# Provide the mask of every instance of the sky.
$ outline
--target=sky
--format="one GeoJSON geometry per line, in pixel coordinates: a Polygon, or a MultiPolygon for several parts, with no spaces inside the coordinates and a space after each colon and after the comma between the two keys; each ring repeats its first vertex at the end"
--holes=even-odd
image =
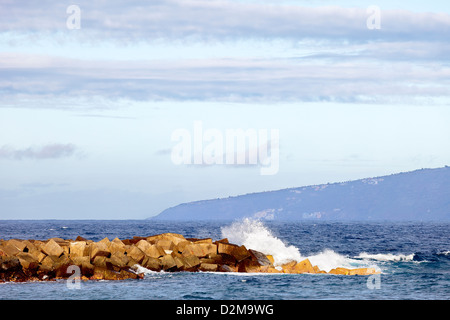
{"type": "Polygon", "coordinates": [[[249,193],[352,180],[420,169],[442,167],[450,164],[450,5],[448,1],[248,1],[226,0],[84,1],[4,1],[0,1],[0,219],[144,219],[183,202],[226,197],[249,193]],[[228,149],[227,133],[234,130],[255,134],[255,143],[228,149]],[[236,161],[208,162],[204,159],[225,159],[230,153],[236,161]],[[173,161],[181,152],[186,162],[173,161]],[[271,174],[261,174],[271,164],[271,174]],[[256,162],[251,162],[251,154],[257,155],[256,162]],[[240,154],[246,162],[238,163],[240,154]]]}

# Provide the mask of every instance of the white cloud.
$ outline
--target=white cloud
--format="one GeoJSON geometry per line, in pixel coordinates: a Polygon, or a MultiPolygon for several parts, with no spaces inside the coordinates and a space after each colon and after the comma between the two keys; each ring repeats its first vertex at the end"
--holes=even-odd
{"type": "Polygon", "coordinates": [[[394,102],[403,99],[408,103],[421,99],[447,99],[450,94],[448,89],[450,49],[448,38],[450,31],[450,15],[446,13],[412,12],[404,10],[381,10],[382,30],[368,30],[366,24],[368,16],[366,8],[348,8],[333,6],[318,7],[252,2],[189,0],[150,1],[146,3],[92,0],[76,3],[81,9],[82,29],[68,30],[65,23],[67,17],[66,4],[52,1],[30,2],[20,7],[10,0],[0,4],[0,36],[13,48],[13,41],[29,41],[30,45],[44,39],[60,42],[62,46],[78,41],[100,44],[154,42],[157,38],[166,42],[181,41],[188,45],[198,41],[225,42],[240,39],[259,39],[262,43],[278,39],[292,40],[291,59],[272,57],[260,59],[245,55],[232,59],[217,58],[211,59],[122,60],[93,59],[78,60],[55,56],[18,53],[13,51],[0,54],[0,90],[2,106],[27,106],[30,101],[39,102],[40,107],[54,106],[57,98],[62,101],[61,108],[65,108],[69,99],[105,99],[112,102],[122,99],[139,100],[284,101],[394,102]],[[295,45],[303,49],[296,50],[295,45]]]}
{"type": "Polygon", "coordinates": [[[7,54],[0,54],[0,67],[4,76],[0,81],[3,105],[10,105],[17,101],[37,99],[87,97],[102,97],[107,100],[114,101],[118,99],[145,100],[260,101],[306,101],[391,102],[403,98],[407,101],[419,100],[423,98],[431,99],[449,98],[450,67],[431,61],[415,65],[405,61],[378,61],[362,59],[329,61],[325,59],[293,59],[289,60],[267,59],[225,59],[165,61],[86,61],[60,58],[19,56],[12,58],[7,54]],[[25,61],[22,66],[20,61],[25,61]]]}
{"type": "Polygon", "coordinates": [[[37,147],[30,147],[22,149],[17,149],[10,146],[2,146],[0,149],[0,159],[11,159],[15,160],[32,159],[37,159],[41,160],[46,159],[54,159],[68,157],[72,156],[76,150],[75,145],[71,144],[61,144],[55,143],[37,147]]]}
{"type": "Polygon", "coordinates": [[[340,39],[355,42],[364,42],[381,39],[390,41],[405,40],[426,41],[446,40],[450,31],[450,14],[423,12],[419,13],[402,10],[381,10],[382,30],[367,30],[366,20],[369,16],[365,7],[349,8],[335,6],[305,7],[294,5],[279,5],[260,3],[245,3],[233,1],[191,0],[177,0],[138,2],[103,1],[92,0],[90,1],[78,1],[78,5],[81,9],[81,30],[67,30],[66,26],[67,12],[65,3],[50,1],[29,2],[18,7],[14,2],[4,2],[0,7],[0,31],[7,32],[32,33],[34,37],[38,32],[45,36],[51,33],[60,40],[68,37],[72,41],[74,35],[88,41],[101,41],[116,40],[121,42],[150,41],[157,39],[183,39],[216,40],[247,38],[287,38],[296,40],[309,38],[333,40],[340,39]]]}

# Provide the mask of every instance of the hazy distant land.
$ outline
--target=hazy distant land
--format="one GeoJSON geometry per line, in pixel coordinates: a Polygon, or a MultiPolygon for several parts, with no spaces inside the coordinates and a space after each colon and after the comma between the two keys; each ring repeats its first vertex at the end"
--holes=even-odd
{"type": "Polygon", "coordinates": [[[151,219],[168,220],[226,220],[252,217],[273,220],[389,220],[450,220],[450,167],[446,166],[442,168],[430,169],[422,169],[414,171],[352,181],[309,186],[248,194],[226,198],[199,201],[181,204],[167,209],[151,219]]]}

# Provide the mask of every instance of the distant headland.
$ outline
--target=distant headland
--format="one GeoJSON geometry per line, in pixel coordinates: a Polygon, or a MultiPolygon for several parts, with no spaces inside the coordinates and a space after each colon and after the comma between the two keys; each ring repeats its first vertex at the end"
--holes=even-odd
{"type": "Polygon", "coordinates": [[[436,220],[450,220],[450,167],[446,166],[441,168],[429,169],[423,169],[390,175],[343,182],[309,186],[241,195],[227,198],[197,201],[178,205],[165,210],[156,216],[148,219],[171,220],[233,220],[247,217],[274,220],[296,221],[301,220],[356,220],[360,221],[381,220],[423,221],[436,220]]]}

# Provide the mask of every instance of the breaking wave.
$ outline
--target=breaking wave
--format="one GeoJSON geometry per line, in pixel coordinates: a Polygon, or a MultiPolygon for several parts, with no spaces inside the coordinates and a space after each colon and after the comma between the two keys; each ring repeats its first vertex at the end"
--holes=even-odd
{"type": "Polygon", "coordinates": [[[279,266],[290,261],[301,261],[308,258],[313,265],[317,265],[322,270],[329,272],[331,269],[339,267],[349,268],[372,267],[379,270],[377,266],[373,264],[373,261],[369,261],[353,259],[340,254],[332,250],[327,249],[314,255],[307,256],[303,256],[298,248],[292,245],[287,244],[277,237],[259,220],[246,218],[235,222],[230,225],[221,228],[222,237],[227,238],[232,243],[243,245],[247,248],[250,248],[261,252],[267,255],[272,255],[274,259],[274,265],[279,266]]]}
{"type": "Polygon", "coordinates": [[[272,232],[267,228],[264,225],[261,221],[246,218],[241,221],[236,221],[229,226],[221,227],[222,238],[227,238],[232,243],[243,245],[247,248],[250,248],[262,252],[267,255],[272,255],[277,266],[293,260],[298,261],[305,259],[301,255],[299,249],[291,245],[287,245],[281,240],[272,234],[272,232]]]}
{"type": "Polygon", "coordinates": [[[339,267],[341,267],[350,269],[354,268],[371,267],[380,270],[377,266],[372,263],[369,263],[365,261],[357,260],[348,257],[335,252],[334,250],[326,249],[320,253],[307,257],[310,261],[312,265],[316,265],[322,270],[328,272],[332,269],[339,267]]]}
{"type": "Polygon", "coordinates": [[[383,261],[395,261],[393,262],[402,261],[413,261],[414,259],[414,254],[404,255],[406,254],[369,254],[365,252],[362,253],[361,253],[356,257],[354,258],[370,260],[383,261]]]}

